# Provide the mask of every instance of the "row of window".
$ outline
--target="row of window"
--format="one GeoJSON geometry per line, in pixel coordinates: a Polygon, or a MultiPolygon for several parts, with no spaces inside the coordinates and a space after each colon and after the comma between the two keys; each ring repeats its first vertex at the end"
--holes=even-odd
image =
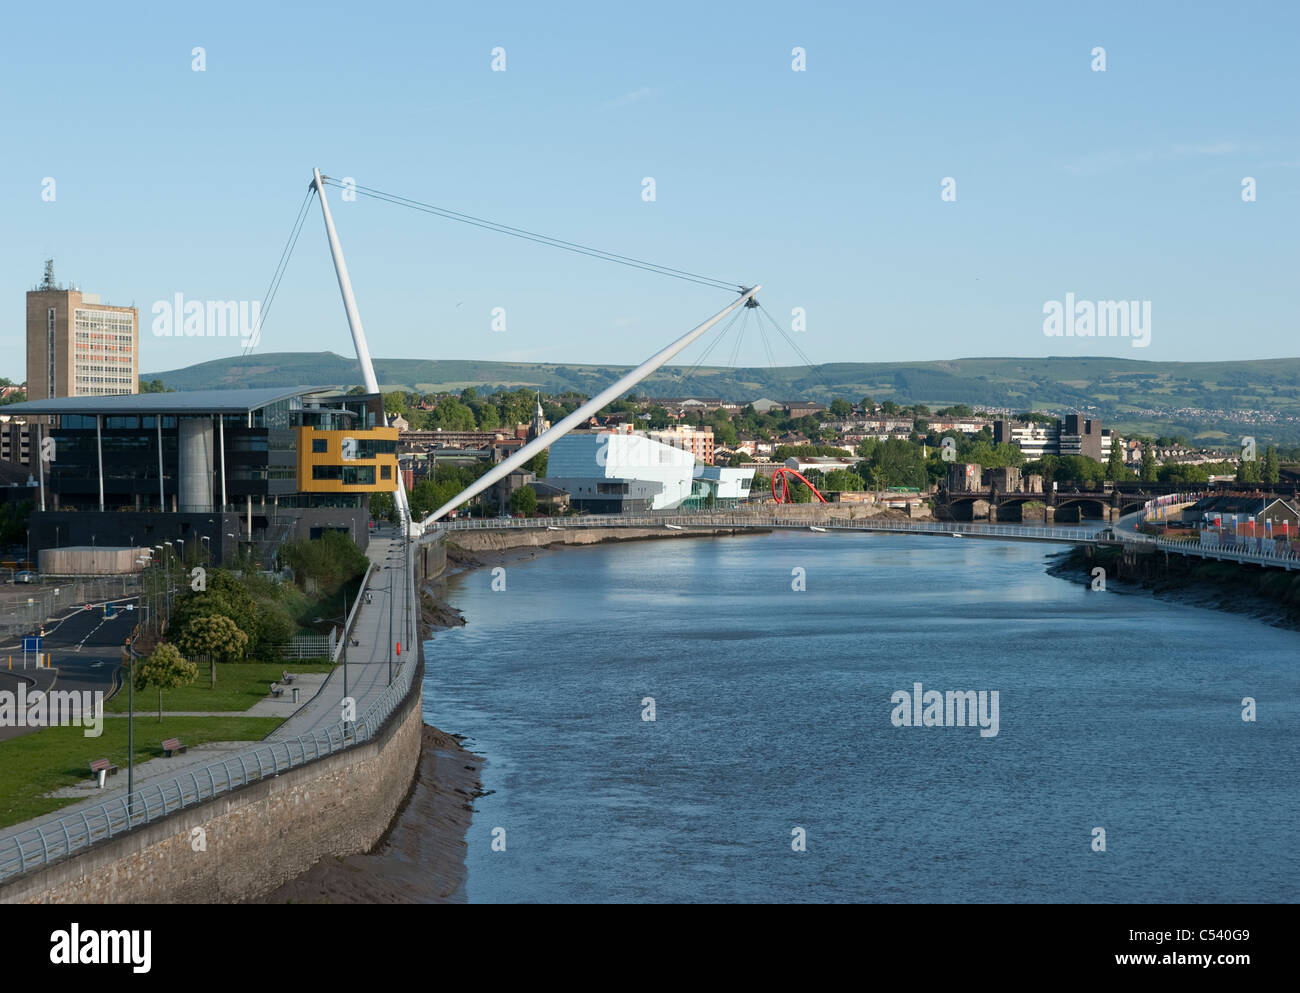
{"type": "Polygon", "coordinates": [[[78,308],[74,310],[74,329],[78,332],[106,332],[131,333],[135,327],[135,319],[133,314],[128,312],[99,311],[78,308]]]}
{"type": "MultiPolygon", "coordinates": [[[[354,438],[343,438],[342,457],[346,459],[372,459],[382,455],[395,455],[397,450],[397,441],[392,439],[354,438]]],[[[328,438],[312,438],[312,453],[325,455],[328,451],[328,438]]]]}
{"type": "MultiPolygon", "coordinates": [[[[352,466],[314,465],[312,469],[312,479],[318,481],[339,480],[345,485],[374,485],[376,480],[376,467],[367,465],[352,466]]],[[[392,480],[391,466],[382,464],[379,468],[379,479],[384,480],[392,480]]]]}

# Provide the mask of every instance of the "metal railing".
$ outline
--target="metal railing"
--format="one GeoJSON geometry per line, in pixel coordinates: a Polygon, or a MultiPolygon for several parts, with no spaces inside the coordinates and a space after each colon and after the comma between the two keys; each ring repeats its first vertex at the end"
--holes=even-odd
{"type": "Polygon", "coordinates": [[[325,659],[333,660],[336,656],[339,639],[337,629],[333,629],[326,635],[295,635],[289,642],[274,648],[274,655],[277,659],[290,660],[325,659]]]}
{"type": "Polygon", "coordinates": [[[102,577],[90,579],[70,579],[54,587],[46,585],[25,587],[20,583],[6,589],[9,599],[0,603],[0,637],[34,633],[36,626],[61,612],[76,608],[84,608],[86,603],[99,604],[138,595],[141,590],[139,573],[118,577],[102,577]],[[24,597],[23,589],[31,590],[24,597]]]}
{"type": "Polygon", "coordinates": [[[267,741],[225,759],[200,766],[161,782],[148,783],[136,790],[131,805],[124,795],[0,840],[0,882],[35,869],[173,813],[373,739],[410,693],[417,664],[410,658],[399,663],[392,683],[371,703],[355,722],[343,722],[290,739],[267,741]]]}

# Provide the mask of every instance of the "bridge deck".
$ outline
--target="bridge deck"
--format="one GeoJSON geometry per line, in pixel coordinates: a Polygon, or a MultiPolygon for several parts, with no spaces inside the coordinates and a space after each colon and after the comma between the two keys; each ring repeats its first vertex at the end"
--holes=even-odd
{"type": "Polygon", "coordinates": [[[433,540],[446,532],[488,530],[574,530],[597,528],[656,528],[758,530],[809,530],[812,526],[827,531],[845,531],[974,537],[998,540],[1021,540],[1073,544],[1091,544],[1107,525],[1099,522],[1092,526],[1074,527],[928,521],[924,522],[868,519],[815,521],[782,517],[778,515],[691,514],[687,515],[592,515],[574,518],[537,519],[508,519],[492,518],[438,522],[426,531],[420,541],[433,540]]]}

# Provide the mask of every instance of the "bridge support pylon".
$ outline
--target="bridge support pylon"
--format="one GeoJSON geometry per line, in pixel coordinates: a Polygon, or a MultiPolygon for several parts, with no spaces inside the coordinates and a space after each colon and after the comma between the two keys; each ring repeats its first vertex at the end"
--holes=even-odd
{"type": "Polygon", "coordinates": [[[1111,507],[1109,510],[1109,520],[1111,524],[1118,523],[1122,515],[1121,507],[1111,507]]]}
{"type": "Polygon", "coordinates": [[[1045,524],[1050,525],[1054,525],[1055,521],[1056,507],[1049,505],[1045,507],[1045,524]]]}
{"type": "Polygon", "coordinates": [[[990,502],[987,519],[991,523],[996,523],[998,520],[998,509],[996,505],[990,502]]]}

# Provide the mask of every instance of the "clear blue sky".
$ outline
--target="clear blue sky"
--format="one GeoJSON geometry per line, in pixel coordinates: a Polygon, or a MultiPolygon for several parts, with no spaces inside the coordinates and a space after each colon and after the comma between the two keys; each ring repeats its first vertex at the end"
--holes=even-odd
{"type": "MultiPolygon", "coordinates": [[[[239,351],[225,339],[156,339],[148,329],[154,300],[262,299],[314,165],[329,175],[684,269],[765,286],[762,301],[784,323],[795,305],[807,308],[808,332],[796,341],[814,361],[914,360],[984,355],[1084,354],[1205,360],[1296,355],[1300,195],[1300,8],[1293,4],[677,4],[498,4],[125,4],[8,5],[0,45],[0,320],[1,374],[23,379],[23,298],[52,254],[60,278],[142,311],[142,371],[173,368],[239,351]],[[1151,300],[1152,347],[1135,350],[1127,339],[1045,338],[1042,306],[1070,291],[1079,298],[1151,300]],[[1242,177],[1257,179],[1258,202],[1241,202],[1242,177]],[[506,48],[507,72],[490,71],[492,47],[506,48]],[[807,72],[790,71],[793,47],[807,49],[807,72]],[[956,179],[957,202],[940,200],[941,179],[956,179]],[[191,71],[192,47],[206,48],[206,72],[191,71]],[[1106,48],[1107,71],[1090,70],[1094,46],[1106,48]],[[657,201],[642,202],[644,176],[655,177],[657,201]],[[43,178],[56,179],[56,201],[41,200],[43,178]]],[[[365,199],[345,204],[328,191],[374,355],[633,364],[728,301],[727,293],[594,262],[365,199]],[[490,310],[506,307],[508,332],[489,334],[490,310]]],[[[262,350],[352,350],[318,209],[314,207],[264,331],[262,350]]],[[[757,340],[749,341],[738,364],[768,364],[757,340]]],[[[799,361],[782,343],[777,363],[799,361]]]]}

